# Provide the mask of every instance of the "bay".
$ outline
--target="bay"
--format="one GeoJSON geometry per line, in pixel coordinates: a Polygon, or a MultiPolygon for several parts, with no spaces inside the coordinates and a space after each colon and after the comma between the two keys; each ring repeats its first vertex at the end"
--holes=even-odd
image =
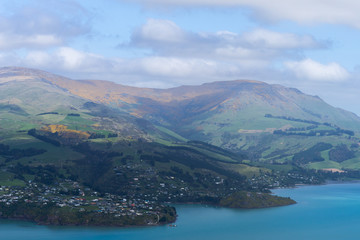
{"type": "Polygon", "coordinates": [[[0,235],[3,240],[18,240],[22,239],[33,240],[52,239],[79,240],[83,239],[92,240],[136,240],[143,239],[150,240],[154,239],[191,240],[239,239],[254,240],[290,239],[294,240],[313,239],[319,240],[346,239],[358,239],[360,235],[360,183],[355,183],[332,184],[316,186],[306,186],[290,189],[278,189],[273,191],[276,195],[289,196],[299,203],[289,206],[265,209],[245,210],[220,208],[200,205],[177,205],[178,219],[176,223],[177,227],[162,226],[156,227],[140,227],[130,228],[58,227],[40,226],[26,222],[0,220],[0,235]]]}

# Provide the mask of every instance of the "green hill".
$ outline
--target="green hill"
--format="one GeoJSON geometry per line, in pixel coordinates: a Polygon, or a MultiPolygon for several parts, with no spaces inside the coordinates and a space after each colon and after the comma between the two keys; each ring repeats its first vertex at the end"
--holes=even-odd
{"type": "Polygon", "coordinates": [[[109,82],[92,80],[78,81],[37,70],[11,67],[0,69],[0,123],[1,137],[4,143],[11,143],[24,138],[23,133],[35,128],[38,139],[52,139],[63,145],[72,145],[87,141],[101,143],[115,143],[119,141],[131,141],[140,139],[146,143],[161,143],[164,147],[181,149],[185,145],[189,149],[216,158],[225,163],[231,163],[232,157],[218,149],[226,149],[238,155],[247,156],[243,163],[259,166],[269,164],[319,169],[325,168],[352,169],[359,169],[360,164],[359,143],[360,118],[354,114],[331,106],[316,96],[307,95],[295,89],[256,81],[230,81],[209,83],[198,86],[185,86],[168,89],[135,88],[109,82]],[[186,143],[188,140],[201,141],[220,148],[216,149],[201,144],[186,143]],[[323,150],[316,150],[322,143],[330,147],[323,150]],[[307,161],[298,161],[300,155],[304,155],[307,161]]]}
{"type": "MultiPolygon", "coordinates": [[[[297,184],[319,184],[328,179],[358,179],[360,175],[360,118],[349,112],[332,107],[317,97],[306,95],[295,89],[253,81],[233,81],[209,83],[198,86],[185,86],[168,89],[135,88],[105,81],[89,80],[74,80],[38,70],[15,67],[0,68],[0,173],[0,194],[22,198],[25,192],[30,197],[21,202],[9,205],[9,218],[22,211],[29,201],[39,204],[39,212],[50,196],[55,212],[65,206],[70,209],[69,216],[75,212],[90,218],[100,212],[112,211],[117,216],[121,216],[121,223],[138,214],[138,222],[158,223],[174,220],[175,214],[162,203],[202,203],[244,208],[267,207],[294,204],[293,200],[277,197],[269,194],[271,188],[293,186],[297,184]],[[164,218],[159,216],[156,212],[163,212],[164,218]],[[141,217],[145,212],[149,216],[141,217]]],[[[29,207],[30,215],[35,213],[29,207]]]]}
{"type": "Polygon", "coordinates": [[[250,166],[242,161],[248,157],[243,154],[237,154],[203,142],[190,141],[168,128],[151,122],[113,104],[90,100],[74,94],[49,80],[54,79],[61,82],[71,80],[40,71],[18,68],[2,68],[0,74],[0,167],[3,172],[0,178],[0,186],[16,185],[23,186],[29,181],[35,180],[44,184],[50,184],[67,179],[76,180],[99,191],[130,195],[159,192],[158,198],[165,199],[170,189],[179,201],[187,201],[193,194],[196,198],[208,194],[216,187],[221,195],[228,193],[230,187],[252,188],[245,180],[247,176],[258,176],[262,170],[267,172],[266,168],[250,166]],[[161,191],[163,184],[174,187],[161,191]],[[180,194],[182,187],[184,192],[180,194]]]}

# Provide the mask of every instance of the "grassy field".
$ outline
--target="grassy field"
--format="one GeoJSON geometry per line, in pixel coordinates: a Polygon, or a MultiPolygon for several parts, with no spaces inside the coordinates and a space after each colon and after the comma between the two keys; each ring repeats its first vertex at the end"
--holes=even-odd
{"type": "Polygon", "coordinates": [[[221,163],[221,165],[225,168],[229,170],[234,171],[249,178],[253,177],[254,176],[258,176],[262,173],[260,172],[269,172],[270,170],[266,168],[256,167],[251,166],[243,164],[225,164],[221,163]]]}
{"type": "Polygon", "coordinates": [[[156,128],[166,134],[173,138],[178,140],[179,141],[184,142],[188,141],[187,139],[172,131],[166,128],[156,125],[155,126],[156,128]]]}
{"type": "Polygon", "coordinates": [[[26,185],[24,181],[18,179],[14,179],[14,174],[7,172],[1,172],[0,177],[0,186],[22,186],[22,187],[26,185]]]}
{"type": "Polygon", "coordinates": [[[320,162],[316,162],[308,164],[307,166],[312,169],[316,169],[318,170],[320,169],[331,168],[342,169],[341,164],[338,163],[333,161],[327,160],[320,162]]]}
{"type": "Polygon", "coordinates": [[[60,147],[41,141],[26,134],[22,133],[15,137],[5,139],[2,141],[0,143],[8,145],[13,149],[26,149],[30,148],[41,149],[45,149],[46,151],[45,153],[31,157],[24,157],[17,160],[16,161],[23,164],[29,164],[33,165],[44,164],[48,164],[48,163],[57,165],[64,161],[69,161],[77,159],[84,157],[80,153],[73,151],[70,147],[66,146],[60,146],[60,147]]]}

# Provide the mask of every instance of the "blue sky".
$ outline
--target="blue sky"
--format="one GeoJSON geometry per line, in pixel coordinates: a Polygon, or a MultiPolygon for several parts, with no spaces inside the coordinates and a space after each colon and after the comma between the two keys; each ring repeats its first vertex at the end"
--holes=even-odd
{"type": "Polygon", "coordinates": [[[0,0],[0,66],[20,66],[41,69],[76,79],[101,79],[134,86],[165,88],[183,85],[193,85],[208,82],[241,79],[251,79],[298,88],[306,93],[319,96],[332,105],[360,114],[359,93],[360,61],[359,57],[360,27],[360,2],[352,0],[301,0],[167,0],[11,0],[0,0]]]}

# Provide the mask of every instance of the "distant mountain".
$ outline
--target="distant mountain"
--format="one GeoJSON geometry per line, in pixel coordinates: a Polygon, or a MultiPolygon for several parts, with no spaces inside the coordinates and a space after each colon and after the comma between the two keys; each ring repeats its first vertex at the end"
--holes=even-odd
{"type": "Polygon", "coordinates": [[[49,125],[53,125],[58,127],[65,126],[69,129],[86,132],[94,137],[105,136],[113,136],[117,135],[123,138],[152,140],[155,137],[162,137],[169,140],[177,140],[175,138],[166,134],[159,130],[149,122],[144,119],[139,119],[131,115],[127,112],[109,105],[100,104],[72,93],[67,89],[54,82],[60,82],[64,83],[74,81],[69,79],[41,71],[23,68],[0,68],[0,130],[10,135],[19,131],[26,131],[32,128],[40,129],[49,125]]]}
{"type": "Polygon", "coordinates": [[[61,124],[73,129],[75,125],[80,129],[80,122],[93,121],[88,132],[112,134],[145,139],[149,141],[168,142],[192,140],[200,140],[230,150],[247,155],[250,161],[263,166],[268,163],[285,164],[296,164],[306,167],[319,169],[326,168],[360,168],[360,154],[358,154],[358,133],[360,129],[360,118],[352,113],[329,105],[318,97],[305,94],[296,89],[257,81],[240,80],[209,83],[198,86],[184,86],[166,89],[137,88],[100,80],[74,80],[38,70],[12,67],[0,69],[0,111],[20,119],[22,129],[41,127],[41,124],[61,124]],[[77,119],[78,123],[74,123],[76,117],[67,115],[79,113],[82,120],[77,119]],[[327,144],[328,148],[316,148],[327,144]],[[51,112],[56,112],[59,114],[45,114],[51,112]]]}

